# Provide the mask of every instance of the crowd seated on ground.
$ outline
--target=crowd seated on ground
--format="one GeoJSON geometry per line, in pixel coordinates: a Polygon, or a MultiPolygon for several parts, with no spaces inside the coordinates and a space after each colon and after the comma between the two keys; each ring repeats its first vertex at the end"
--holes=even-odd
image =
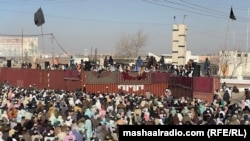
{"type": "Polygon", "coordinates": [[[127,93],[120,91],[115,93],[93,92],[82,92],[81,90],[71,91],[47,89],[39,89],[32,87],[27,88],[15,87],[7,83],[0,85],[0,139],[7,141],[15,140],[22,141],[32,141],[41,140],[46,141],[50,140],[59,141],[88,141],[92,140],[109,141],[118,141],[119,135],[119,130],[117,125],[199,125],[249,125],[250,117],[250,99],[243,99],[239,102],[232,102],[217,93],[212,103],[210,103],[201,99],[185,97],[175,98],[173,93],[168,89],[161,94],[154,94],[147,90],[145,94],[139,94],[127,93]]]}

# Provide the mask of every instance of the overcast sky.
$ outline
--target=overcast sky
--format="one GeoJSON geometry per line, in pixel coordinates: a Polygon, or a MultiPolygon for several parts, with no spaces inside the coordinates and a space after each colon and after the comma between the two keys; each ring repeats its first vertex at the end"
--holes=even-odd
{"type": "Polygon", "coordinates": [[[43,40],[45,47],[45,52],[52,52],[53,48],[56,53],[62,53],[60,46],[68,52],[72,53],[91,52],[91,50],[97,49],[98,53],[111,54],[115,52],[116,41],[124,34],[132,34],[141,29],[148,35],[148,40],[143,52],[151,52],[159,55],[165,53],[171,53],[172,45],[172,26],[174,23],[179,24],[185,23],[188,27],[187,42],[187,50],[191,50],[193,54],[213,54],[222,49],[225,45],[231,50],[235,49],[243,51],[248,50],[248,17],[248,9],[250,6],[250,0],[172,0],[0,0],[0,35],[21,35],[23,30],[23,35],[36,35],[39,39],[39,50],[42,50],[42,38],[41,33],[48,34],[53,34],[60,45],[54,41],[52,42],[50,35],[43,36],[43,40]],[[43,11],[45,19],[45,23],[39,27],[34,24],[34,14],[39,8],[40,6],[43,11]],[[229,20],[231,5],[237,20],[229,20]],[[184,19],[184,14],[187,17],[184,19]],[[176,18],[174,21],[174,15],[176,18]]]}

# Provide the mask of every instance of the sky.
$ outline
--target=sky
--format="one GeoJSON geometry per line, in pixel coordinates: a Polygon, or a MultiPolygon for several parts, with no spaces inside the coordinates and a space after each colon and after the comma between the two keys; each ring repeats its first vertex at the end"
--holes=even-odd
{"type": "Polygon", "coordinates": [[[144,34],[149,38],[140,53],[146,53],[151,52],[157,55],[172,53],[172,28],[173,24],[187,24],[187,50],[191,51],[193,55],[204,54],[214,54],[226,47],[229,50],[233,50],[246,51],[250,50],[248,33],[250,25],[248,25],[249,21],[249,16],[250,0],[156,0],[0,0],[0,35],[35,35],[39,40],[39,51],[43,50],[47,53],[63,53],[63,49],[68,53],[89,54],[93,52],[97,49],[98,54],[114,54],[116,51],[116,43],[125,35],[131,35],[142,29],[144,34]],[[41,7],[44,14],[45,22],[41,27],[34,24],[34,13],[41,7]],[[231,6],[232,7],[236,20],[229,19],[231,6]],[[55,38],[52,38],[52,33],[55,38]]]}

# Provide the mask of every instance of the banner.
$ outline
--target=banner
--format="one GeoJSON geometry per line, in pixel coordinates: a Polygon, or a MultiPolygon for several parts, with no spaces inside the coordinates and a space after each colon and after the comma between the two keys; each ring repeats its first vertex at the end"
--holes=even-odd
{"type": "Polygon", "coordinates": [[[118,73],[118,85],[132,85],[141,84],[139,85],[146,84],[151,84],[151,73],[147,73],[145,72],[140,75],[139,76],[138,72],[120,72],[122,73],[118,73]]]}
{"type": "Polygon", "coordinates": [[[103,72],[88,71],[83,72],[85,73],[86,79],[86,84],[116,84],[117,82],[117,74],[118,72],[102,71],[103,72]]]}
{"type": "Polygon", "coordinates": [[[80,72],[77,70],[65,70],[64,75],[64,79],[69,80],[80,80],[80,72]]]}

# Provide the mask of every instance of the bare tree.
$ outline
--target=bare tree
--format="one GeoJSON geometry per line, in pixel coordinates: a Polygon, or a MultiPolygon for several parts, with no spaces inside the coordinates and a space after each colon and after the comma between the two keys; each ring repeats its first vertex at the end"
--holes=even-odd
{"type": "Polygon", "coordinates": [[[139,54],[142,48],[145,46],[148,39],[148,37],[143,31],[143,29],[139,29],[138,31],[133,34],[129,35],[124,35],[119,38],[116,44],[116,55],[120,57],[127,58],[136,58],[139,54]]]}
{"type": "Polygon", "coordinates": [[[242,52],[238,51],[234,50],[236,51],[221,51],[220,53],[219,60],[220,64],[220,68],[222,75],[223,79],[224,78],[227,76],[229,76],[230,70],[229,72],[229,68],[233,68],[232,69],[230,76],[230,80],[235,74],[235,73],[241,65],[245,63],[244,58],[244,54],[242,52]]]}
{"type": "Polygon", "coordinates": [[[233,65],[232,72],[230,78],[230,79],[234,76],[237,69],[245,63],[245,58],[244,60],[245,56],[244,57],[245,54],[241,52],[236,52],[234,53],[238,53],[233,56],[235,57],[232,57],[232,62],[233,60],[232,67],[233,65]]]}
{"type": "Polygon", "coordinates": [[[131,49],[130,45],[131,47],[130,43],[131,45],[130,40],[130,36],[126,36],[124,35],[121,37],[120,38],[116,44],[117,44],[116,47],[116,55],[123,58],[131,58],[132,54],[131,50],[129,49],[131,49]]]}
{"type": "Polygon", "coordinates": [[[225,78],[227,76],[227,72],[229,68],[230,58],[229,60],[230,56],[228,52],[229,51],[221,51],[219,55],[220,71],[222,73],[222,77],[225,78]]]}

